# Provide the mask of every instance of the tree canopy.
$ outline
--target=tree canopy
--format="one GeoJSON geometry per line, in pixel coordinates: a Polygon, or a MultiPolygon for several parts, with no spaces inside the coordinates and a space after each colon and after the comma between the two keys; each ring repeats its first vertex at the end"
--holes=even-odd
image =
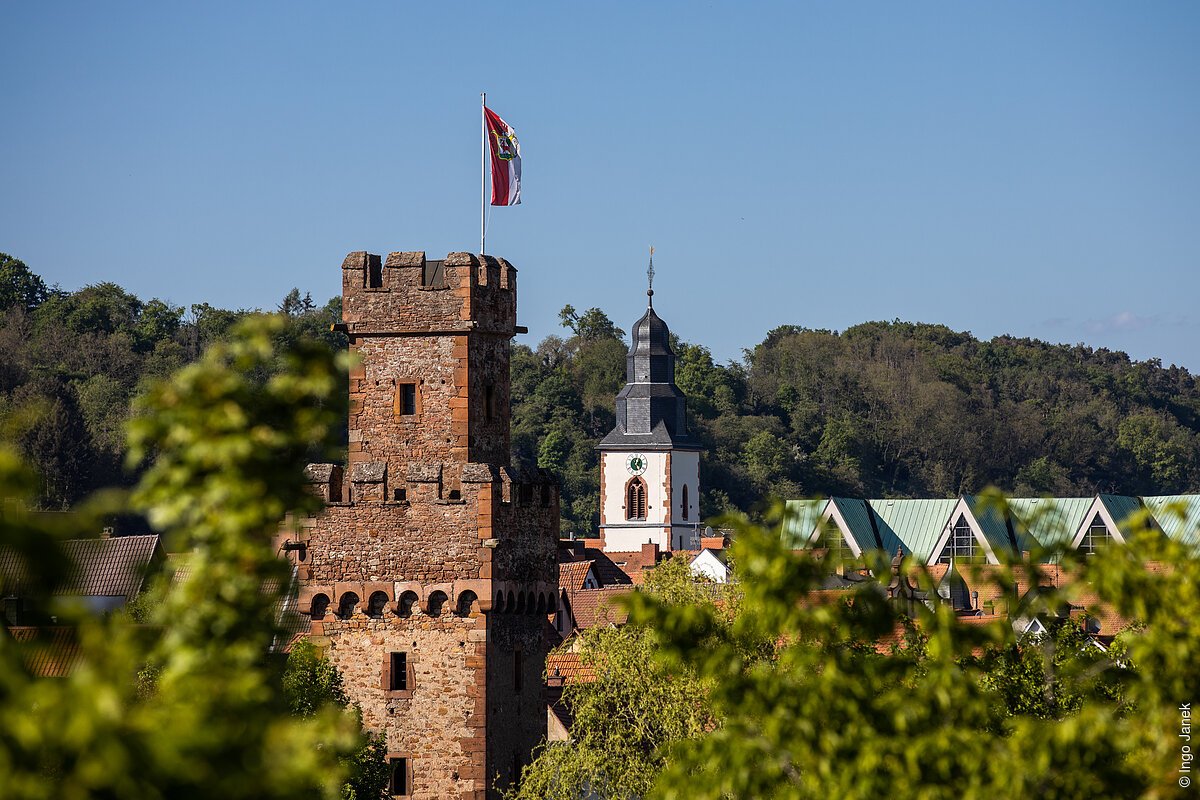
{"type": "MultiPolygon", "coordinates": [[[[670,666],[653,656],[656,643],[653,632],[644,626],[630,625],[621,627],[597,626],[583,632],[577,646],[590,678],[567,684],[562,698],[573,719],[570,743],[549,743],[523,772],[518,788],[509,792],[510,800],[535,800],[588,797],[590,793],[602,798],[631,798],[644,796],[663,769],[669,746],[702,735],[714,721],[707,699],[710,682],[686,666],[670,666]]],[[[655,569],[648,578],[645,590],[673,607],[692,603],[713,612],[713,618],[728,623],[735,613],[736,596],[719,586],[692,578],[686,559],[672,559],[655,569]]]]}
{"type": "MultiPolygon", "coordinates": [[[[131,415],[132,399],[149,384],[196,360],[208,345],[226,339],[234,324],[249,313],[196,304],[187,310],[158,299],[144,301],[113,283],[101,283],[70,292],[46,289],[44,281],[18,260],[0,253],[0,427],[40,476],[38,504],[45,509],[66,509],[97,488],[108,486],[132,486],[137,474],[126,470],[124,428],[131,415]]],[[[319,307],[295,288],[280,303],[280,316],[288,322],[277,334],[281,341],[305,338],[324,343],[332,352],[344,348],[345,338],[330,331],[330,324],[340,320],[340,298],[319,307]]]]}
{"type": "Polygon", "coordinates": [[[315,701],[298,710],[267,654],[280,644],[275,618],[289,583],[289,568],[277,555],[271,541],[286,513],[314,511],[318,501],[305,490],[301,467],[315,442],[328,452],[343,414],[342,381],[346,365],[325,347],[304,338],[276,348],[286,322],[277,318],[243,321],[228,343],[218,344],[172,378],[153,383],[138,404],[131,430],[130,459],[152,459],[127,501],[123,493],[96,495],[71,514],[34,514],[23,507],[37,484],[9,448],[0,449],[0,487],[5,501],[0,522],[0,545],[21,560],[27,584],[42,589],[32,600],[70,630],[78,645],[78,660],[64,677],[44,677],[33,667],[45,643],[0,636],[0,766],[6,798],[280,798],[341,796],[349,764],[363,746],[356,719],[333,702],[315,701]],[[140,626],[121,616],[95,617],[52,591],[70,572],[57,542],[67,536],[95,535],[99,516],[128,506],[141,511],[190,555],[184,579],[160,575],[140,626]]]}
{"type": "Polygon", "coordinates": [[[1152,534],[1088,558],[1057,554],[1072,578],[1056,589],[1045,584],[1034,558],[993,569],[990,575],[1014,615],[1045,619],[1048,633],[1018,637],[1008,616],[965,622],[948,604],[893,604],[885,589],[898,574],[932,592],[935,583],[926,567],[892,563],[886,553],[866,555],[875,577],[841,590],[826,589],[832,567],[818,552],[794,553],[781,544],[778,508],[766,528],[737,517],[725,521],[737,530],[731,557],[738,583],[729,596],[645,590],[629,594],[630,622],[622,629],[589,629],[581,638],[580,655],[596,679],[571,686],[564,696],[576,713],[570,742],[549,744],[525,772],[518,797],[561,798],[879,798],[1116,798],[1189,796],[1181,777],[1180,705],[1189,703],[1200,675],[1200,633],[1191,622],[1200,611],[1200,561],[1180,544],[1152,534]],[[1137,623],[1106,650],[1097,647],[1075,618],[1057,617],[1053,609],[1083,603],[1091,614],[1103,603],[1137,623]]]}

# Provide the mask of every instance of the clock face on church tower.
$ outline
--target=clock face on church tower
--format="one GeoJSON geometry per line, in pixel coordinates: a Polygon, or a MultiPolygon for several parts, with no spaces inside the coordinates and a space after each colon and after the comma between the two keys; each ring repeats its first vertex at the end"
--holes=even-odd
{"type": "Polygon", "coordinates": [[[641,454],[631,454],[626,461],[628,472],[632,475],[640,475],[645,472],[647,465],[647,460],[645,456],[641,454]]]}

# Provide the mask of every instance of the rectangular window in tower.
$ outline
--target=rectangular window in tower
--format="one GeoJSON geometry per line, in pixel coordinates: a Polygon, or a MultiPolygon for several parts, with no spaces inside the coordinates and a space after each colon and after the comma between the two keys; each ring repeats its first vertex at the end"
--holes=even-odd
{"type": "Polygon", "coordinates": [[[383,273],[382,262],[376,257],[370,258],[367,270],[367,288],[383,288],[383,273]]]}
{"type": "Polygon", "coordinates": [[[390,682],[389,689],[393,691],[404,691],[408,689],[407,672],[407,654],[403,652],[395,652],[390,654],[390,682]]]}
{"type": "Polygon", "coordinates": [[[484,418],[486,422],[493,422],[496,416],[495,405],[495,389],[493,385],[489,384],[484,387],[484,418]]]}
{"type": "Polygon", "coordinates": [[[419,411],[419,395],[416,382],[409,381],[397,383],[394,405],[395,416],[401,417],[416,416],[419,411]]]}
{"type": "Polygon", "coordinates": [[[411,692],[414,685],[414,674],[412,661],[405,652],[393,652],[386,655],[383,662],[382,675],[382,686],[389,698],[399,698],[412,697],[411,692]]]}
{"type": "Polygon", "coordinates": [[[406,797],[411,795],[411,780],[409,759],[405,757],[394,757],[389,759],[389,767],[390,773],[388,789],[388,794],[394,797],[406,797]]]}
{"type": "Polygon", "coordinates": [[[514,659],[513,663],[514,669],[513,673],[514,691],[518,693],[522,692],[522,653],[520,649],[514,650],[514,659]]]}

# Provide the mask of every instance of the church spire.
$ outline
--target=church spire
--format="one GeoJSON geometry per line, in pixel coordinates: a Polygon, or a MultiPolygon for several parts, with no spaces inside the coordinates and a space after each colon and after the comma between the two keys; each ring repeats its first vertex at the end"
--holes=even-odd
{"type": "Polygon", "coordinates": [[[617,426],[601,443],[601,447],[680,448],[699,448],[698,442],[687,431],[685,397],[675,384],[675,356],[670,345],[670,333],[666,324],[653,309],[653,250],[651,246],[647,278],[648,307],[645,313],[633,326],[631,333],[631,345],[627,354],[627,383],[617,397],[616,408],[617,426]]]}

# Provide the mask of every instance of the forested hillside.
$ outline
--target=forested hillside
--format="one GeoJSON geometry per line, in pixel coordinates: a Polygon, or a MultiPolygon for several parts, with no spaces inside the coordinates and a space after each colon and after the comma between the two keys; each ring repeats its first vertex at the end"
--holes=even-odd
{"type": "MultiPolygon", "coordinates": [[[[1151,361],[1134,363],[1124,353],[1005,337],[984,341],[939,325],[868,322],[839,333],[791,326],[774,330],[739,363],[719,366],[705,347],[675,341],[678,386],[688,395],[693,427],[708,450],[701,463],[702,513],[706,516],[728,507],[750,510],[768,495],[787,497],[839,493],[852,496],[953,496],[993,485],[1017,494],[1089,495],[1100,490],[1141,495],[1200,490],[1200,391],[1189,371],[1151,361]]],[[[564,529],[592,531],[596,524],[598,477],[594,443],[614,425],[613,397],[625,380],[622,333],[596,308],[579,315],[569,307],[562,313],[570,338],[549,337],[534,350],[516,347],[513,362],[514,397],[513,446],[518,457],[557,470],[562,476],[564,529]]]]}
{"type": "MultiPolygon", "coordinates": [[[[717,365],[706,347],[675,341],[678,384],[688,396],[693,428],[708,450],[701,462],[704,515],[729,507],[750,510],[767,495],[949,496],[993,485],[1022,494],[1087,495],[1099,490],[1136,494],[1200,490],[1200,391],[1188,370],[1131,360],[1123,353],[1006,337],[985,341],[937,325],[867,322],[839,333],[784,326],[771,332],[738,363],[717,365]]],[[[72,292],[49,288],[24,263],[0,254],[0,434],[15,440],[44,476],[42,503],[48,508],[66,507],[97,486],[131,483],[124,471],[122,429],[132,398],[147,377],[163,375],[194,358],[244,313],[197,304],[186,310],[155,299],[145,301],[107,282],[72,292]]],[[[578,312],[568,305],[562,312],[564,334],[512,349],[514,460],[555,470],[563,483],[563,530],[589,534],[597,526],[598,462],[594,444],[614,426],[614,399],[625,378],[625,334],[599,309],[578,312]]],[[[291,319],[287,335],[319,337],[333,348],[345,344],[328,326],[340,317],[340,298],[319,306],[293,288],[275,310],[291,319]]]]}
{"type": "MultiPolygon", "coordinates": [[[[113,283],[102,283],[71,292],[50,288],[22,262],[0,252],[0,436],[16,443],[42,477],[41,505],[49,510],[67,507],[97,487],[133,485],[134,477],[124,469],[124,424],[129,417],[130,401],[149,378],[162,377],[198,357],[207,344],[226,335],[234,321],[249,312],[217,309],[203,303],[186,310],[154,298],[145,302],[113,283]]],[[[329,329],[330,322],[340,320],[340,297],[320,308],[294,289],[276,309],[293,320],[284,336],[309,336],[323,339],[332,347],[345,346],[329,329]]]]}

